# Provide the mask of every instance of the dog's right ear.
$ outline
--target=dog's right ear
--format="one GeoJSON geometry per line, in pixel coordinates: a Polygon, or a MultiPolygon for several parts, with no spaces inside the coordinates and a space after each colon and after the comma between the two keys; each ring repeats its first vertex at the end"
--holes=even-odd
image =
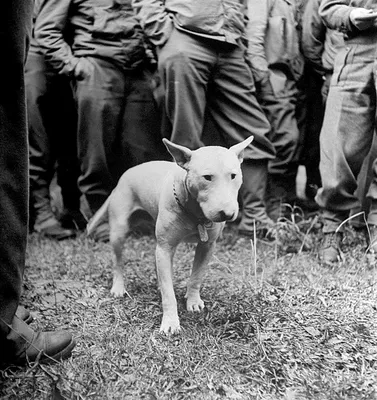
{"type": "Polygon", "coordinates": [[[172,143],[172,142],[165,138],[162,139],[162,140],[169,152],[173,157],[175,161],[178,165],[184,169],[187,169],[187,164],[191,161],[192,151],[186,147],[172,143]]]}

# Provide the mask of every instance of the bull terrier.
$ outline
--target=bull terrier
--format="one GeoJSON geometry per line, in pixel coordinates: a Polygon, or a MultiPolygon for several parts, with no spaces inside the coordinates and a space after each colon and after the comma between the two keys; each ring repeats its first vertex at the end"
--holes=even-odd
{"type": "Polygon", "coordinates": [[[141,209],[147,211],[156,222],[155,231],[157,244],[155,254],[158,280],[161,293],[163,314],[160,332],[173,334],[181,331],[173,285],[173,257],[179,242],[190,242],[197,243],[192,271],[187,286],[186,296],[187,302],[187,310],[192,312],[201,311],[204,307],[199,291],[210,259],[214,251],[216,241],[223,229],[226,221],[235,221],[239,209],[237,197],[242,181],[241,165],[245,149],[253,140],[253,136],[229,148],[218,146],[206,146],[193,151],[183,146],[174,144],[166,139],[162,140],[175,161],[151,161],[131,168],[124,173],[110,196],[89,222],[87,228],[88,235],[92,234],[97,226],[108,217],[110,232],[110,240],[115,256],[113,271],[113,282],[111,293],[118,298],[126,293],[122,271],[123,265],[122,256],[126,235],[129,231],[129,219],[132,213],[141,209]]]}

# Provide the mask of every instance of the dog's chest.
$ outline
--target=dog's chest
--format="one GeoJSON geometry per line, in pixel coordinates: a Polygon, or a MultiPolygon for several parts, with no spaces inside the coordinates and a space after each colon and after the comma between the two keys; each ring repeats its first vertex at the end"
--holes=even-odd
{"type": "Polygon", "coordinates": [[[187,234],[183,237],[182,242],[191,243],[201,243],[212,242],[216,241],[220,234],[225,224],[226,223],[213,223],[212,222],[210,226],[206,226],[198,223],[195,227],[194,224],[192,230],[187,230],[187,234]]]}

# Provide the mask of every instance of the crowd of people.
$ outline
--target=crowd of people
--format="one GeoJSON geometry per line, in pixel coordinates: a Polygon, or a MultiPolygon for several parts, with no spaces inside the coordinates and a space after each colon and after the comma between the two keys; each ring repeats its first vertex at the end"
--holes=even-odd
{"type": "MultiPolygon", "coordinates": [[[[300,164],[306,168],[305,205],[322,210],[324,238],[320,257],[326,264],[339,261],[344,221],[369,198],[368,227],[372,244],[377,235],[377,203],[375,151],[373,145],[376,111],[375,58],[377,42],[377,17],[372,0],[216,0],[206,2],[166,0],[5,0],[0,7],[0,41],[9,56],[0,66],[3,90],[0,95],[0,164],[3,168],[0,180],[0,328],[1,358],[9,363],[20,363],[40,357],[49,360],[68,357],[75,343],[69,332],[34,332],[28,325],[29,313],[19,305],[28,228],[56,240],[74,237],[104,202],[125,170],[146,161],[171,159],[160,139],[167,137],[175,143],[194,149],[207,145],[232,146],[253,134],[254,142],[246,149],[242,169],[244,182],[241,189],[238,234],[273,240],[272,229],[285,212],[284,204],[296,203],[296,179],[300,164]],[[55,177],[61,192],[63,205],[58,214],[51,206],[51,183],[55,177]]],[[[108,239],[108,227],[105,223],[97,228],[94,238],[99,241],[108,239]]]]}

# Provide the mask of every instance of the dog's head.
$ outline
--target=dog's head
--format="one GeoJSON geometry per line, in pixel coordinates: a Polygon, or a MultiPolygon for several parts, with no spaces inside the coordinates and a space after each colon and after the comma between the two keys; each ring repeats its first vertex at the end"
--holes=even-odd
{"type": "Polygon", "coordinates": [[[242,183],[242,178],[241,165],[246,147],[252,142],[253,138],[252,136],[240,143],[235,145],[228,149],[218,146],[211,146],[203,147],[193,151],[183,146],[174,144],[167,139],[163,139],[164,143],[178,165],[187,171],[186,182],[187,188],[190,194],[198,203],[205,217],[209,220],[215,222],[228,221],[232,221],[236,219],[238,212],[238,192],[242,183]]]}

